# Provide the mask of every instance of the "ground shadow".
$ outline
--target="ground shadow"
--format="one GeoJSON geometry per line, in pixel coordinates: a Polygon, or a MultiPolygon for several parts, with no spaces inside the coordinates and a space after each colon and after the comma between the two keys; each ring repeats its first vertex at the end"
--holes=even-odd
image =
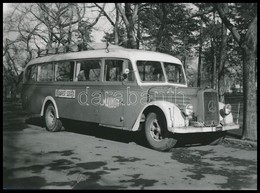
{"type": "Polygon", "coordinates": [[[36,125],[34,126],[44,127],[45,126],[43,121],[41,117],[30,117],[26,119],[25,122],[27,124],[36,125]]]}
{"type": "Polygon", "coordinates": [[[28,124],[35,125],[40,127],[44,127],[44,123],[41,117],[39,116],[32,116],[23,111],[21,103],[8,102],[4,102],[3,105],[3,130],[6,131],[20,131],[24,129],[28,128],[28,124]]]}
{"type": "Polygon", "coordinates": [[[143,132],[139,131],[134,132],[125,130],[121,130],[108,127],[99,126],[98,124],[94,123],[89,123],[78,121],[63,119],[61,119],[64,127],[65,131],[70,132],[87,135],[92,136],[103,139],[120,142],[125,143],[129,143],[133,142],[137,144],[142,146],[146,146],[146,142],[144,137],[143,132]]]}
{"type": "Polygon", "coordinates": [[[3,102],[3,131],[19,131],[24,129],[28,126],[25,123],[25,121],[27,114],[23,111],[20,103],[3,102]]]}
{"type": "MultiPolygon", "coordinates": [[[[70,132],[87,135],[93,136],[97,138],[126,143],[135,143],[138,145],[148,148],[150,148],[150,147],[147,142],[145,136],[144,131],[134,131],[136,132],[131,131],[116,129],[108,127],[99,126],[98,124],[94,123],[88,123],[84,122],[65,119],[61,119],[64,127],[65,127],[64,130],[70,132]]],[[[192,140],[183,140],[181,136],[177,134],[176,138],[178,139],[176,145],[175,143],[175,147],[184,147],[188,145],[189,146],[199,145],[201,144],[192,144],[192,140]]]]}
{"type": "Polygon", "coordinates": [[[229,137],[237,139],[242,139],[242,134],[238,134],[229,132],[227,132],[227,137],[229,137]]]}
{"type": "MultiPolygon", "coordinates": [[[[215,140],[222,136],[222,134],[220,133],[209,132],[205,133],[187,133],[175,134],[175,138],[179,141],[178,142],[175,147],[185,147],[202,146],[209,145],[215,140]]],[[[223,142],[219,142],[220,145],[223,142]]]]}

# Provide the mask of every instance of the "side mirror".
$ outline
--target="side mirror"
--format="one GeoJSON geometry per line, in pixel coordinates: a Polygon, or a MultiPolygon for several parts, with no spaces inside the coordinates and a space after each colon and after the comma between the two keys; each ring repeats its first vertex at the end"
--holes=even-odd
{"type": "Polygon", "coordinates": [[[127,75],[128,75],[130,71],[127,67],[124,71],[123,75],[122,76],[122,77],[123,82],[126,78],[127,80],[127,75]]]}
{"type": "Polygon", "coordinates": [[[130,71],[127,67],[124,72],[124,74],[127,74],[125,75],[129,74],[130,71]]]}

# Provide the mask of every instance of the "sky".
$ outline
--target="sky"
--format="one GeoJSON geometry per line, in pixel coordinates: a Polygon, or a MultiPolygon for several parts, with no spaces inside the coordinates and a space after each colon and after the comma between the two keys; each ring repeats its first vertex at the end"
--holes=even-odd
{"type": "MultiPolygon", "coordinates": [[[[94,27],[93,32],[92,30],[93,41],[98,43],[101,42],[102,39],[105,34],[104,32],[112,32],[112,27],[109,21],[104,16],[100,18],[98,22],[94,27]]],[[[7,5],[11,3],[3,3],[3,16],[10,11],[9,5],[7,5]]],[[[107,12],[107,13],[114,8],[114,3],[107,3],[105,9],[107,12]]],[[[93,12],[86,12],[88,13],[90,18],[95,18],[95,17],[97,14],[97,12],[91,13],[93,12]]],[[[194,5],[190,3],[186,3],[187,7],[192,8],[196,10],[197,9],[194,5]]],[[[12,37],[9,38],[12,39],[12,37]]]]}
{"type": "Polygon", "coordinates": [[[3,3],[3,14],[5,14],[8,9],[8,3],[3,3]]]}
{"type": "MultiPolygon", "coordinates": [[[[108,20],[103,15],[103,18],[102,16],[94,27],[92,34],[94,42],[100,43],[103,38],[103,36],[106,34],[103,32],[112,32],[112,26],[108,20]]],[[[105,7],[106,12],[109,14],[109,11],[113,9],[114,3],[107,3],[105,7]]],[[[96,13],[91,14],[90,12],[90,18],[95,18],[96,15],[97,17],[97,13],[96,13]]]]}
{"type": "MultiPolygon", "coordinates": [[[[104,17],[101,17],[97,23],[94,27],[93,32],[92,30],[93,41],[98,43],[102,42],[102,39],[105,34],[104,32],[110,32],[112,31],[112,27],[108,20],[104,17]]],[[[10,11],[9,4],[10,3],[3,3],[3,18],[4,18],[6,14],[10,11]]],[[[106,10],[111,10],[112,8],[112,3],[106,5],[106,10]]],[[[7,37],[10,39],[14,39],[17,37],[13,34],[12,33],[11,35],[7,37]]],[[[90,13],[90,17],[94,19],[95,13],[90,13]]]]}

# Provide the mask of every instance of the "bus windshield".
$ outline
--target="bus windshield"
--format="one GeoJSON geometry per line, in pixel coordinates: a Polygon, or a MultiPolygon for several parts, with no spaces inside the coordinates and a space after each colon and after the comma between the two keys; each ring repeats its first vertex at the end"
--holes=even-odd
{"type": "Polygon", "coordinates": [[[184,73],[181,65],[173,63],[163,62],[163,66],[162,63],[158,61],[137,61],[137,65],[139,76],[142,82],[165,82],[165,75],[167,78],[168,82],[172,83],[185,84],[185,82],[184,73]],[[163,68],[165,69],[165,73],[164,75],[163,68]]]}
{"type": "Polygon", "coordinates": [[[164,72],[163,74],[163,72],[161,63],[157,61],[137,61],[137,66],[140,78],[142,82],[161,82],[165,82],[164,72]]]}
{"type": "Polygon", "coordinates": [[[163,62],[166,74],[168,81],[168,82],[172,83],[176,83],[185,84],[185,80],[184,75],[182,68],[182,66],[178,64],[163,62]]]}

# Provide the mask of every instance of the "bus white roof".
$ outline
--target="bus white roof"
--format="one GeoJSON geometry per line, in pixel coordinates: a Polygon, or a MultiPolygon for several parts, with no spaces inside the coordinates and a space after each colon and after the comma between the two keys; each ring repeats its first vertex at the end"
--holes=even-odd
{"type": "Polygon", "coordinates": [[[114,48],[110,48],[108,53],[104,50],[106,49],[98,50],[91,50],[76,52],[71,52],[67,53],[50,55],[33,59],[28,64],[28,65],[35,64],[58,61],[69,60],[88,59],[95,58],[120,58],[129,59],[135,61],[139,60],[160,61],[181,64],[181,61],[175,57],[174,57],[170,55],[157,52],[141,50],[134,49],[114,48]]]}

